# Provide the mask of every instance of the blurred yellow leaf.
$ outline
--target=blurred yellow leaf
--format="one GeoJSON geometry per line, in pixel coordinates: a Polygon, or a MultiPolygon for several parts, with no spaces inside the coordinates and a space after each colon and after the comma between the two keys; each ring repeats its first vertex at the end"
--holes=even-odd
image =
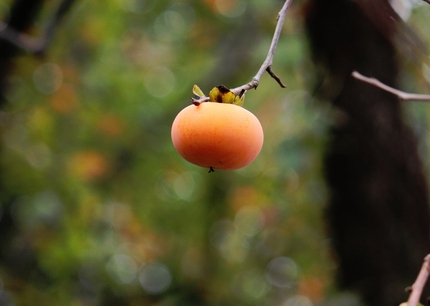
{"type": "Polygon", "coordinates": [[[121,135],[124,129],[124,125],[122,120],[116,115],[114,114],[106,114],[100,118],[96,124],[96,128],[101,132],[107,136],[114,137],[121,135]]]}
{"type": "Polygon", "coordinates": [[[50,100],[50,104],[53,109],[60,113],[64,114],[69,113],[77,109],[79,104],[74,86],[68,85],[62,85],[52,96],[50,100]]]}
{"type": "Polygon", "coordinates": [[[104,176],[108,171],[108,163],[106,159],[100,152],[96,151],[88,150],[90,151],[84,151],[78,152],[71,156],[68,162],[68,170],[71,175],[80,179],[88,181],[98,179],[104,176]]]}
{"type": "Polygon", "coordinates": [[[322,301],[324,298],[324,294],[325,284],[323,280],[315,276],[308,276],[303,278],[300,282],[299,287],[299,293],[310,298],[313,301],[322,301]]]}

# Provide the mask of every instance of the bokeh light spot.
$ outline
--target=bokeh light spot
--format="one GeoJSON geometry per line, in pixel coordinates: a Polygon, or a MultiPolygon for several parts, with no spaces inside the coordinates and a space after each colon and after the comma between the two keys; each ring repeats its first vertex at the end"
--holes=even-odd
{"type": "Polygon", "coordinates": [[[177,177],[174,182],[174,190],[177,196],[181,199],[185,200],[189,200],[191,197],[193,193],[195,187],[195,183],[194,178],[191,172],[184,172],[177,177]]]}
{"type": "Polygon", "coordinates": [[[257,207],[253,206],[245,206],[240,209],[236,214],[234,221],[237,227],[238,232],[243,235],[251,237],[257,234],[261,231],[263,224],[263,217],[261,211],[257,207]]]}
{"type": "Polygon", "coordinates": [[[232,18],[238,17],[242,15],[245,12],[247,5],[246,1],[240,0],[216,0],[215,5],[216,8],[219,13],[220,14],[225,17],[232,18]]]}
{"type": "Polygon", "coordinates": [[[58,90],[62,83],[63,78],[63,74],[60,68],[57,64],[51,63],[44,63],[36,68],[33,74],[33,82],[35,86],[38,91],[44,94],[52,94],[58,90]]]}
{"type": "Polygon", "coordinates": [[[146,13],[153,9],[153,8],[157,2],[158,1],[138,0],[117,0],[118,5],[125,11],[138,14],[146,13]]]}
{"type": "Polygon", "coordinates": [[[227,260],[231,262],[240,262],[244,261],[249,251],[249,239],[245,236],[238,232],[237,227],[234,223],[228,220],[220,220],[215,223],[211,228],[210,233],[210,240],[213,246],[215,246],[223,257],[227,260]]]}
{"type": "Polygon", "coordinates": [[[313,304],[311,300],[305,296],[297,295],[287,299],[283,306],[313,306],[313,304]]]}
{"type": "Polygon", "coordinates": [[[202,178],[200,176],[197,172],[187,171],[182,173],[178,173],[174,171],[167,171],[162,173],[159,177],[155,182],[154,190],[155,190],[159,198],[165,201],[170,202],[180,200],[186,201],[190,201],[194,200],[199,197],[201,193],[198,188],[199,184],[198,180],[202,178]]]}
{"type": "Polygon", "coordinates": [[[269,286],[264,276],[260,271],[256,270],[248,270],[238,273],[234,278],[232,282],[232,289],[235,294],[242,298],[249,300],[256,300],[260,299],[265,296],[269,290],[269,286]]]}
{"type": "Polygon", "coordinates": [[[229,236],[235,233],[236,229],[235,225],[230,221],[225,219],[215,222],[212,226],[210,232],[210,240],[213,246],[217,247],[218,248],[222,248],[229,236]]]}
{"type": "Polygon", "coordinates": [[[34,168],[41,169],[45,168],[51,164],[52,156],[50,149],[43,143],[38,143],[30,146],[29,147],[27,151],[25,153],[26,158],[28,161],[34,168]]]}
{"type": "Polygon", "coordinates": [[[168,42],[172,42],[176,41],[179,42],[183,41],[183,38],[189,31],[194,24],[196,19],[194,10],[191,6],[184,4],[176,4],[171,6],[171,8],[165,11],[158,16],[154,23],[154,32],[156,39],[161,41],[168,42]]]}
{"type": "Polygon", "coordinates": [[[12,212],[13,216],[19,225],[24,229],[31,230],[43,225],[48,226],[55,226],[59,223],[63,210],[63,204],[55,192],[51,190],[47,190],[38,194],[32,198],[23,196],[16,199],[12,207],[12,212]]]}
{"type": "Polygon", "coordinates": [[[172,281],[172,277],[170,272],[166,266],[162,264],[157,262],[153,262],[144,266],[141,271],[139,276],[139,280],[141,285],[143,289],[149,293],[153,294],[157,294],[161,293],[167,289],[172,281]]]}
{"type": "Polygon", "coordinates": [[[160,40],[168,41],[172,41],[177,39],[182,36],[182,35],[185,30],[185,21],[181,15],[177,12],[169,10],[165,12],[157,18],[154,24],[154,29],[156,37],[160,40]]]}
{"type": "Polygon", "coordinates": [[[112,256],[105,267],[114,280],[115,280],[119,283],[130,284],[136,277],[138,269],[137,265],[133,259],[129,256],[124,254],[117,254],[112,256]]]}
{"type": "Polygon", "coordinates": [[[161,98],[165,97],[171,93],[174,89],[176,85],[176,78],[172,71],[166,67],[160,66],[152,69],[147,73],[145,77],[145,81],[144,85],[148,92],[153,96],[157,98],[161,98]]]}
{"type": "Polygon", "coordinates": [[[297,264],[291,258],[282,256],[272,259],[266,268],[266,272],[265,274],[267,279],[273,286],[281,288],[289,288],[293,287],[296,283],[298,276],[299,270],[297,264]]]}

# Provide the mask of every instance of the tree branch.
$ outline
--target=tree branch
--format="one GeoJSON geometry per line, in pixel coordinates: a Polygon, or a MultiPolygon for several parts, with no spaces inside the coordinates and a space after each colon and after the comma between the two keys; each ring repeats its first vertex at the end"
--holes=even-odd
{"type": "Polygon", "coordinates": [[[424,287],[426,283],[430,273],[430,254],[425,257],[420,271],[417,277],[417,278],[411,288],[411,293],[407,302],[407,306],[417,306],[419,303],[420,298],[424,287]]]}
{"type": "Polygon", "coordinates": [[[282,8],[278,14],[277,23],[270,47],[266,58],[256,75],[252,79],[249,83],[236,88],[230,89],[235,95],[239,94],[244,90],[245,92],[250,89],[258,87],[260,80],[266,70],[278,83],[282,88],[286,87],[281,81],[279,77],[274,73],[271,68],[273,61],[273,59],[280,35],[286,16],[287,11],[292,1],[293,0],[286,0],[282,8]]]}
{"type": "Polygon", "coordinates": [[[372,85],[395,95],[401,100],[417,101],[430,102],[430,95],[421,94],[407,93],[391,87],[385,84],[374,78],[367,77],[363,75],[356,71],[355,71],[351,73],[353,77],[359,80],[372,85]]]}
{"type": "Polygon", "coordinates": [[[7,24],[0,21],[0,38],[29,53],[38,54],[44,53],[48,48],[53,38],[56,28],[70,8],[75,0],[63,0],[60,4],[56,11],[53,15],[51,20],[49,20],[48,24],[43,34],[39,37],[32,37],[14,29],[7,24]]]}
{"type": "MultiPolygon", "coordinates": [[[[292,1],[293,0],[286,0],[283,6],[279,12],[277,19],[277,23],[270,47],[266,58],[257,73],[250,82],[244,85],[231,89],[229,90],[237,96],[238,95],[242,96],[247,90],[258,87],[261,78],[266,70],[272,78],[274,78],[282,88],[286,87],[282,82],[278,76],[273,72],[271,67],[273,62],[273,59],[280,35],[286,16],[287,11],[292,1]]],[[[201,103],[210,101],[209,97],[199,97],[198,98],[192,97],[190,98],[193,104],[197,106],[201,103]]]]}

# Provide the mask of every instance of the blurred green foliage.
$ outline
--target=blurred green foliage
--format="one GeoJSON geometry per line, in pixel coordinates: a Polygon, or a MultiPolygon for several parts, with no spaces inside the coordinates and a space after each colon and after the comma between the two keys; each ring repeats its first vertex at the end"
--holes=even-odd
{"type": "MultiPolygon", "coordinates": [[[[204,92],[216,85],[223,84],[231,88],[249,82],[266,56],[282,1],[208,0],[157,1],[110,0],[106,1],[78,1],[58,29],[53,44],[44,58],[23,55],[16,60],[16,68],[10,79],[7,107],[1,113],[2,148],[0,157],[2,185],[0,217],[10,214],[16,230],[6,252],[18,257],[35,254],[35,264],[16,276],[5,263],[0,265],[0,294],[7,305],[320,305],[354,305],[354,297],[334,295],[332,278],[335,268],[323,218],[326,191],[322,177],[321,160],[330,113],[328,106],[315,102],[310,91],[312,68],[301,21],[300,1],[290,7],[272,68],[289,88],[283,90],[268,75],[264,75],[257,90],[249,92],[244,106],[259,117],[265,132],[265,142],[261,154],[250,166],[237,171],[212,173],[184,161],[173,148],[170,137],[170,126],[176,114],[190,103],[192,85],[198,83],[204,92]]],[[[49,0],[37,24],[42,27],[57,2],[49,0]]],[[[9,1],[1,5],[5,17],[9,1]]]]}

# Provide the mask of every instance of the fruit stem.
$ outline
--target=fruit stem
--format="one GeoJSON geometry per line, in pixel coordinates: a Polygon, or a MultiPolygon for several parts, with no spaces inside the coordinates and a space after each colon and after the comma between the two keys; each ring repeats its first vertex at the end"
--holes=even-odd
{"type": "Polygon", "coordinates": [[[200,104],[204,102],[207,102],[211,99],[208,97],[202,97],[198,99],[196,99],[192,97],[190,99],[195,106],[199,106],[200,104]]]}

